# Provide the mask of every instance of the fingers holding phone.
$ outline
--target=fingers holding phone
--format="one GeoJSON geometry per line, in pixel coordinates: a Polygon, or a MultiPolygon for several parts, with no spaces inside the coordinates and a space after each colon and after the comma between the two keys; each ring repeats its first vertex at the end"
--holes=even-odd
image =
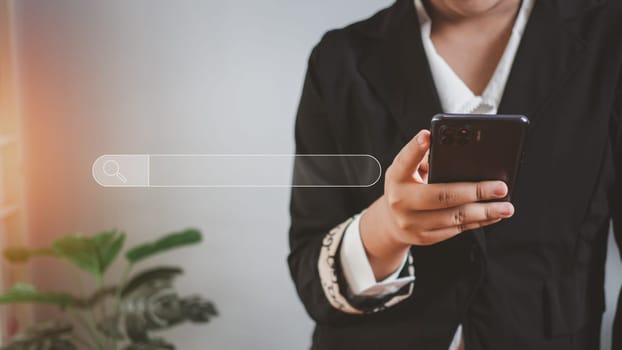
{"type": "Polygon", "coordinates": [[[422,129],[398,154],[386,172],[383,195],[368,208],[361,218],[360,225],[361,238],[376,278],[381,279],[393,272],[402,263],[404,254],[413,245],[431,245],[448,239],[464,231],[490,225],[512,216],[515,210],[510,202],[494,202],[507,196],[509,187],[502,181],[457,182],[427,184],[427,176],[429,169],[427,158],[430,146],[430,132],[422,129]]]}
{"type": "Polygon", "coordinates": [[[394,162],[387,171],[385,182],[385,201],[392,223],[394,239],[409,245],[431,245],[447,239],[466,230],[486,226],[513,215],[514,207],[508,202],[493,202],[506,197],[508,189],[504,181],[437,183],[429,184],[423,181],[427,174],[428,165],[426,159],[430,143],[430,135],[427,130],[423,130],[400,151],[394,162]]]}

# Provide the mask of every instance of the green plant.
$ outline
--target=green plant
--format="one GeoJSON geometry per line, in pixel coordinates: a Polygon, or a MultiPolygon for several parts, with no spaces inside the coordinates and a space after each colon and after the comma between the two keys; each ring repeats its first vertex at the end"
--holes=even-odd
{"type": "Polygon", "coordinates": [[[12,247],[4,250],[4,258],[13,263],[25,263],[36,257],[50,257],[64,260],[93,276],[96,286],[94,292],[86,297],[82,293],[54,291],[40,291],[30,284],[19,283],[0,295],[0,304],[31,303],[55,305],[71,317],[73,322],[62,320],[34,325],[14,338],[9,344],[2,346],[0,350],[67,350],[80,349],[107,350],[111,349],[140,350],[174,349],[173,345],[162,339],[150,337],[150,332],[171,327],[186,321],[195,322],[207,322],[218,313],[213,303],[199,296],[180,297],[174,288],[173,279],[183,273],[179,267],[156,267],[137,273],[131,277],[134,266],[148,258],[163,252],[201,242],[201,233],[195,229],[188,229],[180,232],[169,233],[157,240],[145,243],[129,249],[125,252],[125,269],[118,283],[105,286],[105,273],[122,251],[126,236],[124,232],[113,230],[102,232],[93,236],[67,235],[54,241],[50,247],[33,249],[25,247],[12,247]]]}

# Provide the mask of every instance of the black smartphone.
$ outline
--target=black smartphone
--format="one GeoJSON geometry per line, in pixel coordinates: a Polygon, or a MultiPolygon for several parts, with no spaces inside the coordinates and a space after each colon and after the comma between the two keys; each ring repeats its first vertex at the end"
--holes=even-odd
{"type": "Polygon", "coordinates": [[[490,180],[502,180],[508,185],[508,195],[501,200],[510,200],[523,152],[523,145],[526,137],[529,124],[528,118],[522,115],[490,115],[468,114],[438,114],[431,119],[431,143],[429,157],[429,164],[428,183],[464,182],[474,182],[490,180]]]}

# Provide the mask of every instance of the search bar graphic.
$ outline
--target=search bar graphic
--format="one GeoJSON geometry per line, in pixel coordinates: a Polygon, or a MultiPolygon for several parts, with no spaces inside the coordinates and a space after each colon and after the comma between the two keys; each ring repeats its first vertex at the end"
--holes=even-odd
{"type": "Polygon", "coordinates": [[[105,187],[203,188],[238,187],[369,187],[377,183],[382,174],[381,163],[374,157],[367,154],[192,154],[107,154],[98,157],[94,162],[92,168],[92,176],[99,185],[105,187]]]}

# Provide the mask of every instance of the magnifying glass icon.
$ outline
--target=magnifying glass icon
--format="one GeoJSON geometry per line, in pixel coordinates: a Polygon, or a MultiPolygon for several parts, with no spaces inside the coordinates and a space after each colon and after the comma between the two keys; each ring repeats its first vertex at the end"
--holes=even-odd
{"type": "Polygon", "coordinates": [[[113,177],[117,177],[122,183],[126,183],[127,182],[127,178],[120,173],[120,167],[119,163],[115,160],[114,159],[110,159],[106,161],[105,161],[102,167],[103,172],[106,176],[113,177]]]}

